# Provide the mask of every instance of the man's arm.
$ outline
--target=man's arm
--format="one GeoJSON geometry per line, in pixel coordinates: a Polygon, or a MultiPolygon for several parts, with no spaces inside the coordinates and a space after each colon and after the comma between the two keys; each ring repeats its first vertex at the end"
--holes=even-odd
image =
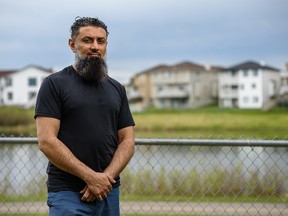
{"type": "Polygon", "coordinates": [[[118,131],[118,136],[119,144],[117,149],[109,166],[105,169],[104,173],[114,178],[116,178],[122,171],[126,166],[132,157],[134,153],[135,143],[134,130],[133,126],[129,126],[118,131]]]}
{"type": "MultiPolygon", "coordinates": [[[[105,170],[104,173],[108,176],[114,179],[118,176],[128,163],[133,155],[134,153],[135,140],[134,135],[134,130],[132,126],[131,127],[127,127],[118,131],[118,136],[119,144],[117,149],[115,153],[114,154],[113,158],[109,165],[105,170]]],[[[84,201],[88,201],[89,202],[93,201],[98,197],[93,197],[90,192],[89,188],[85,187],[81,192],[81,194],[83,194],[81,199],[84,201]]]]}
{"type": "Polygon", "coordinates": [[[71,151],[67,148],[65,144],[60,141],[57,137],[60,127],[60,122],[58,119],[38,116],[36,119],[37,132],[39,147],[41,151],[45,154],[49,161],[60,169],[67,172],[77,176],[82,179],[86,182],[88,187],[93,194],[100,200],[105,197],[107,193],[112,190],[112,184],[116,181],[106,174],[100,173],[94,171],[79,160],[75,157],[71,151]]]}

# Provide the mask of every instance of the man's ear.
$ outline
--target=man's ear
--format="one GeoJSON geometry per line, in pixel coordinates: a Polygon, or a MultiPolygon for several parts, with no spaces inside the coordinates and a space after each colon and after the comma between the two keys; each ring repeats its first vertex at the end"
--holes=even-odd
{"type": "Polygon", "coordinates": [[[74,51],[74,54],[76,50],[75,43],[72,39],[71,39],[68,40],[68,45],[69,45],[73,53],[74,51]]]}

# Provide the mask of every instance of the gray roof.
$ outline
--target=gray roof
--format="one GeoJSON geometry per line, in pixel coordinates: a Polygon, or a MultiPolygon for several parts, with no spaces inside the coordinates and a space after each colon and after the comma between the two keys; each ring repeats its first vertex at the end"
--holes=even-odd
{"type": "Polygon", "coordinates": [[[280,70],[274,67],[269,66],[265,64],[258,63],[253,61],[249,61],[227,68],[226,71],[236,71],[246,69],[260,69],[273,71],[280,72],[280,70]]]}

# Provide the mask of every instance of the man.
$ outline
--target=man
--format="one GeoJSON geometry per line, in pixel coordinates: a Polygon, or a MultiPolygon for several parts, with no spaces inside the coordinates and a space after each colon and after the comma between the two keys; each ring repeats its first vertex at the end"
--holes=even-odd
{"type": "Polygon", "coordinates": [[[75,63],[65,68],[61,71],[48,76],[43,82],[38,94],[35,111],[38,141],[40,150],[45,154],[49,161],[47,169],[48,177],[47,185],[48,189],[48,197],[49,215],[55,216],[78,215],[120,215],[119,204],[119,190],[120,180],[119,175],[133,155],[135,142],[133,129],[134,123],[128,104],[125,88],[107,75],[106,54],[108,32],[107,27],[100,19],[85,17],[81,18],[77,17],[71,28],[71,37],[68,42],[71,49],[75,54],[75,63]]]}

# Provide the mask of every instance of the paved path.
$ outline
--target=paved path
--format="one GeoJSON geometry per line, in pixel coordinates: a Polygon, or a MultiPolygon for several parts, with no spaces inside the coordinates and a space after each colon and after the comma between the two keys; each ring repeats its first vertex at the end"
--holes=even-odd
{"type": "MultiPolygon", "coordinates": [[[[206,215],[227,215],[248,216],[246,215],[255,216],[288,216],[288,205],[283,204],[271,203],[224,203],[192,202],[131,202],[121,201],[121,213],[124,214],[161,214],[159,213],[168,215],[170,214],[189,215],[193,214],[206,215]]],[[[45,202],[27,202],[23,203],[17,202],[15,203],[0,203],[0,215],[4,213],[16,214],[17,213],[47,213],[48,209],[45,202]]]]}

